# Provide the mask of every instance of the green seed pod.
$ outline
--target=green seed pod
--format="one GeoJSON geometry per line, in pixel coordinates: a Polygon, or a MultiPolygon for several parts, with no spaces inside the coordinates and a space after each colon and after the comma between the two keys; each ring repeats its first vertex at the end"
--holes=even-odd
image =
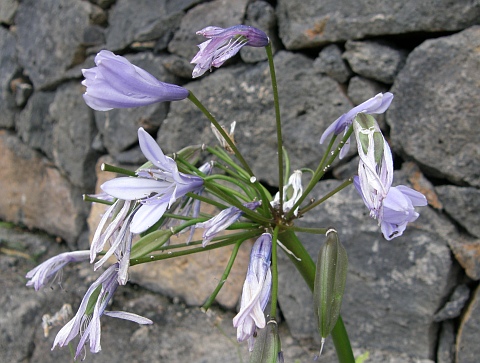
{"type": "Polygon", "coordinates": [[[325,338],[330,334],[336,323],[340,313],[341,304],[345,288],[348,260],[346,250],[340,242],[336,231],[332,228],[325,233],[327,238],[325,243],[320,249],[317,262],[313,296],[314,296],[314,307],[315,313],[318,323],[318,327],[320,335],[325,338]]]}
{"type": "Polygon", "coordinates": [[[277,321],[273,320],[268,321],[266,327],[257,331],[257,336],[255,342],[254,348],[250,357],[249,363],[283,363],[283,355],[281,351],[281,346],[280,339],[278,334],[277,321]]]}
{"type": "Polygon", "coordinates": [[[171,230],[158,230],[150,233],[144,236],[137,241],[132,247],[131,252],[130,259],[133,259],[145,256],[150,253],[157,250],[169,241],[170,237],[172,237],[173,233],[171,230]]]}

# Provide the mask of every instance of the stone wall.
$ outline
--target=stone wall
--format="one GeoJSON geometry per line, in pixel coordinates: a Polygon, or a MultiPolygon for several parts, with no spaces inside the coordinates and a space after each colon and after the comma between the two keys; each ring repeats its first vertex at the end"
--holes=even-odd
{"type": "MultiPolygon", "coordinates": [[[[82,102],[81,69],[93,67],[93,56],[101,49],[113,50],[166,82],[181,84],[195,93],[224,125],[237,120],[236,141],[260,180],[274,187],[276,182],[273,102],[264,50],[243,48],[239,56],[211,74],[192,81],[190,61],[202,40],[194,32],[208,25],[227,26],[245,23],[265,30],[273,41],[284,128],[284,141],[292,159],[292,167],[314,167],[324,147],[317,143],[324,129],[343,112],[378,93],[389,90],[395,94],[393,105],[379,120],[395,154],[396,182],[409,185],[427,195],[429,204],[401,238],[385,242],[352,187],[303,220],[307,226],[336,226],[348,251],[350,266],[342,314],[356,354],[371,353],[369,362],[478,363],[480,326],[480,225],[480,0],[319,1],[179,0],[1,0],[0,9],[0,219],[8,223],[1,224],[0,265],[3,270],[0,322],[0,362],[53,362],[69,360],[68,349],[49,352],[57,326],[48,339],[43,337],[41,315],[55,313],[66,302],[76,307],[91,278],[90,266],[78,266],[65,270],[61,288],[38,293],[26,289],[23,275],[38,262],[63,250],[89,247],[87,219],[91,208],[82,201],[82,193],[93,192],[98,179],[106,178],[94,167],[100,159],[132,167],[144,161],[137,144],[136,131],[140,125],[156,136],[164,151],[173,152],[187,145],[213,141],[208,121],[188,101],[95,113],[82,102]]],[[[217,305],[208,316],[196,310],[217,283],[229,253],[191,260],[186,259],[131,273],[133,282],[119,294],[114,304],[151,318],[156,324],[147,328],[109,320],[102,327],[103,352],[95,356],[87,354],[86,362],[136,361],[208,362],[245,361],[246,346],[237,348],[231,323],[245,274],[248,252],[246,245],[217,305]]],[[[279,304],[284,318],[280,330],[287,361],[310,362],[319,346],[310,295],[300,276],[282,255],[279,304]]],[[[351,153],[349,161],[335,165],[331,179],[320,183],[315,193],[319,195],[354,173],[357,162],[351,153]]],[[[301,236],[312,256],[317,255],[320,242],[309,235],[301,236]]],[[[327,342],[324,362],[336,362],[332,342],[327,342]]],[[[93,222],[101,211],[95,208],[90,217],[93,222]]]]}

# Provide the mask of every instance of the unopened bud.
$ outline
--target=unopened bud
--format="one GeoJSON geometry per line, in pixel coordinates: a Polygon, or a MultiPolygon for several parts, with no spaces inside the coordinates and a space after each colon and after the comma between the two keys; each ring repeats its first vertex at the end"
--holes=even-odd
{"type": "Polygon", "coordinates": [[[176,153],[175,152],[175,156],[178,156],[185,160],[191,164],[194,165],[199,161],[201,152],[202,150],[202,145],[191,145],[182,149],[176,153]]]}
{"type": "Polygon", "coordinates": [[[157,230],[146,235],[139,239],[132,247],[131,252],[130,259],[139,258],[145,256],[150,253],[157,250],[161,247],[168,242],[173,233],[171,230],[157,230]]]}
{"type": "Polygon", "coordinates": [[[273,319],[269,321],[264,329],[257,330],[257,335],[255,343],[254,348],[250,357],[250,363],[283,363],[283,354],[281,351],[281,346],[280,339],[278,333],[277,322],[273,319]]]}
{"type": "Polygon", "coordinates": [[[336,230],[330,228],[326,234],[327,238],[325,243],[321,248],[319,253],[317,262],[313,296],[314,296],[314,304],[315,314],[317,319],[319,332],[322,338],[326,338],[332,331],[336,323],[340,313],[341,304],[345,288],[348,261],[346,250],[340,242],[336,230]]]}

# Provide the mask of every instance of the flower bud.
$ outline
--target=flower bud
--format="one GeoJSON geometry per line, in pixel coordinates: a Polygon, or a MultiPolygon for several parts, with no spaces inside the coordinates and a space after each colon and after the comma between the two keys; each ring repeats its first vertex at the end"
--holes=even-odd
{"type": "Polygon", "coordinates": [[[313,296],[314,296],[314,305],[315,313],[318,323],[318,327],[320,335],[325,338],[330,334],[336,323],[339,316],[346,281],[348,261],[346,251],[340,242],[336,230],[331,228],[326,233],[327,239],[325,243],[321,248],[319,253],[317,262],[313,296]]]}
{"type": "Polygon", "coordinates": [[[250,363],[283,363],[283,354],[281,351],[281,346],[280,339],[278,333],[277,322],[273,319],[268,322],[266,327],[263,329],[257,330],[257,335],[255,343],[254,348],[250,357],[250,363]]]}
{"type": "Polygon", "coordinates": [[[157,250],[162,246],[168,242],[170,238],[173,234],[171,230],[158,230],[150,233],[144,236],[137,241],[132,247],[131,252],[130,258],[133,259],[145,256],[147,254],[157,250]]]}

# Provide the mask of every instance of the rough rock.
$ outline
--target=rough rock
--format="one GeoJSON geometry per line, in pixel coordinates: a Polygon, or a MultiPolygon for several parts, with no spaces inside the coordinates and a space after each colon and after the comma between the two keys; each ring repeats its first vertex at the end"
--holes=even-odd
{"type": "Polygon", "coordinates": [[[444,185],[442,186],[437,186],[435,189],[438,194],[446,213],[464,228],[472,235],[480,238],[480,226],[478,222],[480,219],[480,190],[472,187],[459,187],[451,185],[444,185]]]}
{"type": "Polygon", "coordinates": [[[5,220],[24,225],[30,228],[37,228],[64,239],[73,247],[85,227],[85,221],[87,214],[87,207],[82,200],[81,191],[73,187],[69,183],[53,165],[42,157],[39,153],[30,149],[16,137],[4,131],[0,131],[0,147],[2,158],[0,158],[0,190],[2,190],[2,197],[0,201],[0,218],[5,220]]]}
{"type": "MultiPolygon", "coordinates": [[[[274,9],[268,2],[261,0],[252,2],[247,6],[246,17],[244,24],[258,28],[265,32],[269,38],[272,45],[272,51],[274,55],[280,47],[280,42],[277,35],[277,23],[274,9]]],[[[240,51],[240,55],[243,61],[247,63],[253,63],[267,59],[267,55],[264,48],[251,47],[245,46],[240,51]]]]}
{"type": "Polygon", "coordinates": [[[449,244],[452,251],[456,259],[459,263],[465,270],[466,275],[474,280],[480,280],[480,239],[475,239],[467,237],[462,235],[463,236],[456,236],[449,238],[449,244]]]}
{"type": "Polygon", "coordinates": [[[333,44],[327,46],[323,48],[319,55],[315,60],[313,66],[318,72],[323,73],[329,76],[337,81],[341,83],[346,83],[353,74],[351,70],[342,58],[342,51],[338,45],[333,44]]]}
{"type": "Polygon", "coordinates": [[[358,76],[355,76],[350,79],[348,86],[348,96],[352,101],[356,105],[360,104],[366,100],[374,96],[379,93],[383,93],[388,91],[388,87],[385,85],[378,82],[374,81],[358,76]]]}
{"type": "MultiPolygon", "coordinates": [[[[256,175],[257,179],[266,181],[271,185],[277,185],[275,117],[269,72],[266,62],[253,66],[238,66],[225,69],[220,69],[198,81],[186,85],[217,119],[219,123],[228,127],[232,121],[236,121],[235,137],[238,147],[256,175]]],[[[313,74],[312,61],[306,57],[285,52],[280,52],[275,55],[275,64],[281,108],[284,144],[292,162],[292,168],[307,167],[315,168],[327,146],[318,144],[321,135],[328,125],[351,108],[351,104],[341,90],[337,82],[326,76],[313,74]]],[[[216,143],[207,119],[196,107],[184,102],[171,103],[170,113],[160,129],[158,140],[165,152],[174,152],[190,144],[209,143],[216,143]],[[175,138],[171,135],[182,135],[175,138]]]]}
{"type": "Polygon", "coordinates": [[[455,326],[453,321],[446,321],[442,323],[440,331],[438,347],[437,352],[437,363],[455,363],[455,345],[456,331],[455,326]]]}
{"type": "Polygon", "coordinates": [[[182,19],[179,29],[175,31],[173,38],[168,45],[169,52],[190,60],[194,57],[198,50],[197,45],[207,40],[202,36],[196,35],[196,32],[208,26],[216,26],[224,28],[239,24],[241,24],[249,1],[247,0],[230,1],[226,0],[215,0],[197,6],[189,10],[182,19]]]}
{"type": "Polygon", "coordinates": [[[348,40],[345,45],[346,50],[343,54],[343,58],[347,60],[350,66],[355,73],[361,76],[388,84],[392,84],[396,76],[405,64],[407,53],[405,50],[398,49],[384,42],[372,41],[356,41],[348,40]]]}
{"type": "Polygon", "coordinates": [[[459,317],[466,303],[470,296],[470,290],[467,285],[462,284],[456,287],[452,295],[448,301],[442,309],[435,314],[434,319],[435,322],[438,322],[459,317]]]}
{"type": "MultiPolygon", "coordinates": [[[[452,260],[446,237],[454,228],[447,220],[429,208],[421,208],[419,220],[409,225],[403,236],[388,242],[384,240],[375,221],[370,219],[367,210],[355,189],[351,187],[342,191],[302,218],[298,225],[310,227],[322,227],[333,226],[338,230],[340,239],[346,248],[349,260],[347,283],[342,306],[342,315],[353,346],[366,350],[386,350],[390,355],[407,354],[413,359],[432,359],[436,347],[437,329],[432,317],[452,289],[457,271],[452,260]]],[[[293,336],[318,335],[313,322],[313,311],[310,292],[304,283],[298,282],[301,278],[292,265],[284,263],[286,257],[281,253],[282,262],[279,266],[279,305],[293,336]]],[[[314,260],[325,238],[303,233],[300,237],[314,260]]],[[[323,181],[314,194],[321,197],[340,183],[336,181],[323,181]]],[[[406,184],[406,176],[396,173],[397,183],[406,184]]]]}
{"type": "Polygon", "coordinates": [[[480,315],[479,311],[480,305],[480,287],[477,287],[473,299],[464,315],[458,332],[457,339],[456,362],[459,363],[476,363],[480,354],[480,347],[478,344],[478,337],[480,333],[480,315]]]}
{"type": "Polygon", "coordinates": [[[391,127],[391,134],[394,150],[409,159],[414,159],[426,174],[440,178],[446,178],[454,183],[480,186],[480,134],[471,130],[477,130],[480,113],[480,105],[477,101],[480,96],[480,74],[477,70],[480,66],[480,54],[478,50],[480,43],[480,27],[476,26],[454,35],[425,41],[409,55],[407,63],[396,79],[392,91],[395,95],[395,99],[387,113],[387,122],[391,127]],[[417,137],[410,137],[413,133],[417,137]]]}
{"type": "Polygon", "coordinates": [[[29,100],[26,106],[18,116],[16,124],[17,133],[24,143],[28,144],[30,147],[39,151],[45,155],[51,160],[53,160],[53,132],[55,125],[55,123],[49,112],[49,108],[55,97],[55,92],[35,92],[29,100]]]}
{"type": "MultiPolygon", "coordinates": [[[[0,115],[0,127],[13,128],[14,122],[15,101],[11,87],[11,82],[16,74],[19,70],[17,63],[17,56],[15,46],[15,38],[9,31],[1,27],[0,28],[0,49],[2,50],[0,54],[0,108],[2,111],[0,115]]],[[[0,14],[1,10],[2,5],[0,5],[0,14]]]]}
{"type": "Polygon", "coordinates": [[[0,23],[11,25],[13,22],[16,11],[18,7],[18,1],[16,0],[3,0],[0,4],[0,23]]]}
{"type": "Polygon", "coordinates": [[[33,83],[35,89],[44,89],[54,87],[65,77],[65,72],[73,66],[82,63],[85,57],[85,50],[82,41],[82,35],[90,23],[90,17],[93,12],[94,5],[86,1],[62,0],[53,2],[48,0],[27,0],[20,3],[15,20],[17,28],[17,47],[19,60],[26,73],[33,83]],[[61,12],[61,16],[51,16],[61,12]],[[68,28],[64,24],[69,24],[68,28]]]}
{"type": "Polygon", "coordinates": [[[280,36],[287,49],[292,50],[315,47],[334,42],[344,41],[350,39],[360,39],[373,36],[393,34],[403,34],[415,32],[438,32],[459,30],[478,23],[480,15],[480,2],[463,0],[452,3],[447,0],[432,0],[419,2],[415,0],[407,0],[400,2],[386,2],[379,0],[364,2],[351,1],[347,3],[334,0],[318,1],[301,1],[279,0],[277,10],[280,36]]]}
{"type": "MultiPolygon", "coordinates": [[[[168,108],[168,103],[164,102],[143,107],[124,109],[114,109],[106,112],[100,111],[95,111],[95,117],[96,125],[101,135],[104,146],[111,155],[115,156],[121,152],[126,150],[133,146],[136,146],[138,138],[137,133],[139,127],[143,127],[148,131],[152,132],[156,131],[167,114],[168,108]]],[[[171,83],[175,83],[176,79],[163,68],[161,58],[150,53],[145,52],[143,53],[125,57],[132,63],[144,69],[163,82],[171,83]]]]}
{"type": "Polygon", "coordinates": [[[80,95],[83,93],[83,87],[77,82],[64,84],[55,92],[55,97],[49,108],[49,113],[55,125],[52,135],[53,153],[53,159],[59,170],[64,171],[70,182],[74,185],[84,189],[85,192],[92,191],[95,185],[95,174],[92,172],[99,155],[90,147],[97,132],[93,117],[93,113],[85,103],[80,95]]]}
{"type": "Polygon", "coordinates": [[[166,0],[141,0],[133,2],[126,0],[119,0],[112,6],[109,17],[109,25],[106,35],[106,45],[108,49],[112,51],[126,49],[134,42],[155,41],[170,40],[174,31],[179,25],[184,14],[184,10],[199,2],[198,0],[188,0],[171,2],[166,0]]]}

